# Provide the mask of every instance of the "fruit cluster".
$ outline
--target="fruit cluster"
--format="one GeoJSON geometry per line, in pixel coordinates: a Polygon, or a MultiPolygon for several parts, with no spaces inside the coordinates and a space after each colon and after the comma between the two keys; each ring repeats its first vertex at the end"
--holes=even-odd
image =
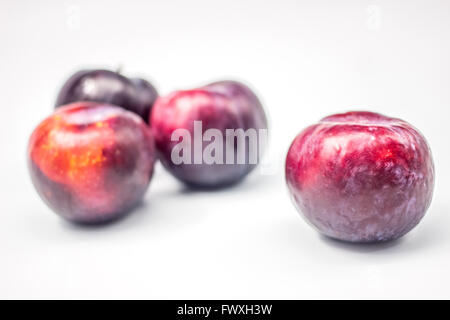
{"type": "Polygon", "coordinates": [[[111,220],[125,213],[140,201],[150,183],[156,159],[160,159],[169,172],[188,185],[199,188],[216,188],[238,182],[255,167],[259,159],[251,163],[250,148],[245,146],[243,162],[225,163],[224,159],[229,158],[235,159],[235,148],[227,138],[226,131],[230,129],[249,130],[267,129],[267,122],[261,103],[253,92],[243,84],[232,81],[217,82],[200,88],[175,92],[159,99],[156,89],[144,79],[129,79],[120,74],[105,70],[83,70],[70,77],[63,86],[58,96],[54,113],[38,125],[30,137],[28,151],[29,170],[35,187],[42,198],[55,212],[72,221],[82,223],[96,223],[111,220]],[[178,156],[185,158],[188,153],[197,156],[209,151],[213,158],[213,162],[188,161],[175,164],[173,151],[181,144],[186,145],[178,156]],[[196,121],[200,124],[200,142],[196,142],[196,121]],[[180,131],[187,134],[181,142],[174,138],[180,131]],[[214,134],[206,141],[204,136],[209,132],[214,134]],[[212,143],[216,147],[210,150],[212,143]]]}
{"type": "MultiPolygon", "coordinates": [[[[248,87],[235,81],[220,81],[195,89],[180,91],[161,97],[150,83],[142,79],[129,79],[118,73],[105,70],[84,70],[75,74],[66,81],[58,96],[54,113],[39,124],[30,137],[28,149],[29,169],[33,183],[42,199],[57,213],[69,220],[81,223],[96,223],[111,220],[127,212],[141,201],[151,179],[157,158],[171,174],[189,186],[197,188],[214,188],[226,186],[241,181],[258,163],[266,140],[258,134],[267,132],[267,121],[261,102],[248,87]]],[[[418,224],[430,205],[434,186],[434,167],[430,149],[425,139],[418,130],[405,121],[370,112],[349,112],[329,116],[302,131],[294,140],[287,154],[285,170],[287,185],[295,205],[310,224],[320,232],[330,237],[351,242],[375,242],[395,239],[405,234],[418,224]]]]}

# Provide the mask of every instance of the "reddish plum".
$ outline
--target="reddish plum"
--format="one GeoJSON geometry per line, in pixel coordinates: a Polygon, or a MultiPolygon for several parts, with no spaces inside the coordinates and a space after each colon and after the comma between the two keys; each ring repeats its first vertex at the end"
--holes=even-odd
{"type": "Polygon", "coordinates": [[[135,114],[116,106],[91,102],[80,102],[64,106],[39,124],[30,137],[28,149],[28,161],[30,174],[35,187],[41,197],[51,209],[68,220],[83,223],[93,223],[102,222],[116,218],[137,204],[145,193],[152,175],[155,158],[154,143],[150,128],[135,114]]]}
{"type": "Polygon", "coordinates": [[[195,89],[175,92],[156,101],[151,114],[150,125],[154,131],[156,146],[160,154],[159,158],[167,170],[180,180],[191,186],[203,188],[211,188],[225,186],[239,181],[244,177],[256,166],[265,143],[262,134],[266,133],[267,127],[267,120],[261,104],[257,97],[246,85],[233,81],[220,81],[195,89]],[[183,152],[189,153],[188,160],[181,163],[174,161],[173,154],[180,142],[186,143],[186,148],[183,152]],[[220,142],[221,146],[213,153],[216,157],[214,162],[206,161],[202,158],[211,146],[215,142],[220,142]],[[191,138],[175,136],[178,128],[187,132],[191,138]],[[245,142],[238,137],[243,132],[248,133],[245,142]],[[233,139],[226,139],[231,136],[227,131],[233,131],[237,136],[233,139]],[[238,161],[239,153],[245,157],[245,161],[238,161]],[[216,134],[213,138],[207,137],[213,130],[216,134]],[[198,137],[196,133],[200,133],[200,143],[196,143],[198,137]],[[253,145],[258,144],[257,151],[253,145]],[[196,123],[201,125],[196,128],[196,123]]]}
{"type": "Polygon", "coordinates": [[[157,91],[150,83],[143,79],[135,78],[130,79],[118,73],[106,70],[83,70],[74,74],[65,82],[58,95],[55,107],[59,107],[66,104],[79,101],[90,101],[106,103],[120,106],[139,115],[147,122],[150,111],[158,95],[157,91]]]}
{"type": "Polygon", "coordinates": [[[378,242],[399,238],[416,226],[423,217],[431,202],[434,185],[434,167],[430,149],[425,139],[418,130],[405,121],[369,112],[349,112],[326,117],[318,123],[303,130],[293,141],[286,158],[286,180],[294,204],[312,226],[327,236],[341,240],[353,242],[378,242]]]}

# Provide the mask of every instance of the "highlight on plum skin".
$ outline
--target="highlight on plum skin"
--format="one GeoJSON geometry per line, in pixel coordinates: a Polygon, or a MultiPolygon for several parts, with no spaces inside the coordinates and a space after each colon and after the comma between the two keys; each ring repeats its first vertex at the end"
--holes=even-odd
{"type": "Polygon", "coordinates": [[[147,189],[152,176],[155,159],[154,141],[150,130],[140,117],[117,106],[90,102],[79,102],[62,107],[38,125],[31,135],[28,147],[28,166],[32,181],[39,195],[54,212],[69,220],[80,223],[100,223],[114,219],[124,214],[139,202],[147,189]]]}
{"type": "MultiPolygon", "coordinates": [[[[240,181],[255,168],[264,147],[263,139],[258,139],[259,146],[257,159],[256,163],[249,161],[250,155],[254,150],[247,144],[244,151],[246,158],[245,163],[236,162],[232,164],[226,163],[227,150],[230,154],[230,144],[226,142],[226,129],[236,130],[241,129],[245,131],[250,129],[256,132],[267,130],[267,122],[264,110],[257,96],[244,84],[234,81],[220,81],[198,88],[174,92],[157,100],[151,112],[150,125],[153,130],[160,161],[167,170],[175,177],[189,186],[196,188],[218,188],[234,184],[240,181]],[[193,158],[204,153],[210,142],[203,141],[198,149],[195,145],[195,122],[201,123],[201,133],[204,138],[207,131],[212,129],[220,131],[222,138],[218,138],[223,142],[222,162],[218,161],[211,164],[204,161],[200,163],[191,162],[175,163],[172,158],[174,149],[180,140],[172,139],[174,132],[180,129],[185,129],[192,138],[188,146],[189,152],[193,158]]],[[[214,142],[215,138],[210,139],[214,142]]]]}
{"type": "Polygon", "coordinates": [[[434,167],[430,149],[425,139],[419,131],[405,121],[370,112],[349,112],[341,114],[332,115],[305,129],[295,138],[287,154],[285,170],[287,185],[294,204],[308,222],[320,232],[329,237],[350,242],[378,242],[396,239],[404,235],[416,226],[424,216],[431,202],[434,185],[434,167]]]}

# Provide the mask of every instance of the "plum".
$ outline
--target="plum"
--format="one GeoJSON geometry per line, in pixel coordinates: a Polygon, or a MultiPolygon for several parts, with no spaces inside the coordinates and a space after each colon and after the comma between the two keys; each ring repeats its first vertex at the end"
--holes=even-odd
{"type": "Polygon", "coordinates": [[[97,223],[111,220],[125,213],[139,202],[147,189],[152,176],[155,159],[154,140],[150,129],[140,117],[117,106],[92,102],[78,102],[60,108],[38,125],[31,135],[28,147],[28,166],[32,181],[39,195],[52,210],[66,219],[81,223],[97,223]]]}
{"type": "Polygon", "coordinates": [[[431,202],[434,185],[434,167],[430,149],[425,139],[419,131],[405,121],[370,112],[349,112],[329,116],[302,131],[294,140],[287,154],[285,170],[287,185],[294,204],[312,226],[328,237],[351,242],[379,242],[395,239],[404,235],[417,225],[426,212],[431,202]]]}
{"type": "Polygon", "coordinates": [[[138,78],[128,78],[118,73],[107,70],[82,70],[72,75],[65,83],[58,94],[55,106],[56,108],[73,102],[82,101],[90,101],[107,103],[120,106],[139,115],[146,121],[148,121],[150,111],[154,103],[158,96],[156,89],[146,80],[138,78]]]}
{"type": "Polygon", "coordinates": [[[264,148],[267,122],[263,108],[258,98],[246,85],[235,81],[220,81],[196,89],[173,92],[167,96],[159,98],[152,109],[150,123],[154,133],[159,158],[166,169],[177,178],[189,186],[200,188],[213,188],[226,186],[242,180],[257,164],[264,148]],[[179,161],[174,156],[182,157],[184,161],[179,161]],[[185,146],[178,154],[180,144],[185,146]],[[208,155],[214,159],[206,159],[208,155]]]}

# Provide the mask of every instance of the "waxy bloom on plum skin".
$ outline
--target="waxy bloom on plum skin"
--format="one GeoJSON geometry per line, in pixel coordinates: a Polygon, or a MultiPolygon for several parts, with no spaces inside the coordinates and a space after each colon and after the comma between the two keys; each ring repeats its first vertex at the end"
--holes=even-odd
{"type": "Polygon", "coordinates": [[[294,204],[312,226],[327,236],[341,240],[353,242],[374,242],[391,240],[401,237],[417,225],[425,214],[431,202],[434,185],[434,167],[430,149],[425,139],[419,131],[405,121],[369,112],[350,112],[330,116],[303,130],[293,141],[286,158],[286,181],[294,204]]]}
{"type": "Polygon", "coordinates": [[[154,141],[150,130],[140,117],[117,106],[91,102],[78,102],[60,108],[53,114],[39,124],[30,137],[28,149],[28,159],[29,171],[34,185],[39,194],[51,209],[68,220],[83,223],[98,223],[113,219],[123,214],[138,203],[144,195],[152,176],[155,159],[154,141]]]}

